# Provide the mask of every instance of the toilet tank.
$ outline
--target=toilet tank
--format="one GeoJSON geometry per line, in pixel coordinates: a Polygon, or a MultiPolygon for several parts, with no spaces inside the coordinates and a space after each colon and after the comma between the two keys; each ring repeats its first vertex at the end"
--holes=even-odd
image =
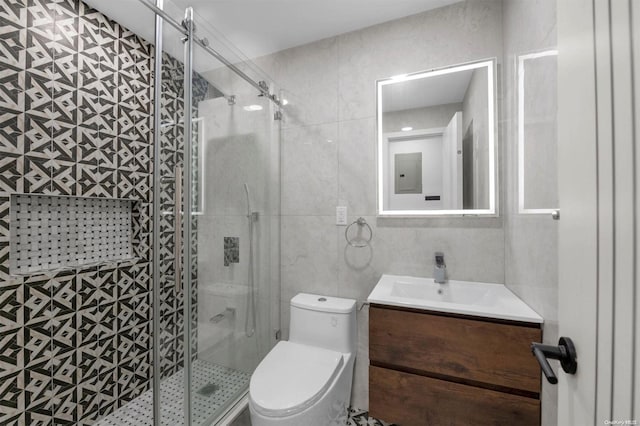
{"type": "Polygon", "coordinates": [[[357,342],[356,307],[356,300],[304,293],[300,293],[291,299],[290,306],[291,310],[290,319],[290,341],[347,353],[355,353],[357,342]]]}

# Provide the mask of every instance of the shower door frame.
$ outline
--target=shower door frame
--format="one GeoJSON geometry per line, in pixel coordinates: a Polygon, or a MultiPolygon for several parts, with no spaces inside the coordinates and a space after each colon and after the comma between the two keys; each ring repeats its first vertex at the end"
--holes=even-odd
{"type": "MultiPolygon", "coordinates": [[[[164,18],[159,14],[154,12],[155,20],[154,94],[154,110],[153,139],[154,159],[153,182],[153,234],[152,247],[153,253],[152,276],[153,290],[152,294],[153,300],[153,360],[152,364],[153,372],[152,389],[153,407],[153,425],[161,426],[160,395],[161,356],[159,335],[161,328],[160,316],[161,312],[160,269],[159,255],[160,249],[160,227],[161,207],[160,203],[161,177],[160,169],[161,161],[161,117],[159,113],[161,109],[162,77],[163,26],[164,18]]],[[[155,8],[163,10],[164,0],[155,0],[155,8]]]]}
{"type": "MultiPolygon", "coordinates": [[[[192,227],[193,217],[192,213],[193,185],[191,185],[193,152],[192,148],[193,136],[193,108],[192,104],[193,80],[193,49],[194,31],[193,8],[189,7],[185,10],[185,17],[183,24],[186,29],[186,40],[184,40],[184,105],[185,111],[184,120],[184,146],[183,163],[184,167],[182,175],[183,183],[182,187],[185,191],[183,201],[179,200],[183,205],[184,216],[186,220],[180,221],[183,230],[176,229],[176,235],[180,232],[184,235],[183,248],[183,263],[186,267],[183,286],[183,316],[184,330],[183,334],[184,360],[184,413],[185,425],[191,426],[192,400],[191,402],[192,352],[191,332],[192,328],[192,280],[193,276],[192,265],[192,227]]],[[[183,272],[179,270],[174,273],[176,277],[183,272]]],[[[175,211],[176,217],[182,212],[175,211]]],[[[176,173],[176,180],[180,178],[176,173]]],[[[175,249],[178,254],[179,249],[175,249]]]]}
{"type": "MultiPolygon", "coordinates": [[[[192,148],[193,118],[192,97],[194,24],[193,19],[193,9],[190,7],[185,10],[185,18],[182,25],[184,48],[184,142],[183,167],[176,166],[174,178],[176,186],[174,193],[175,202],[174,214],[176,238],[174,243],[176,247],[174,278],[177,292],[183,292],[183,317],[184,329],[182,334],[184,353],[183,371],[184,379],[184,404],[183,413],[185,425],[191,425],[191,392],[192,358],[191,332],[192,328],[192,236],[193,210],[192,201],[193,197],[191,181],[192,171],[192,148]],[[186,272],[182,281],[183,269],[180,265],[186,265],[186,272]],[[179,187],[186,189],[183,198],[179,187]],[[179,259],[181,246],[183,247],[182,254],[183,259],[179,259]]],[[[157,426],[161,425],[161,393],[160,389],[161,379],[161,356],[159,335],[161,330],[160,317],[161,298],[160,293],[160,226],[159,219],[161,215],[160,191],[162,178],[160,173],[161,145],[160,137],[161,133],[162,68],[163,36],[163,21],[167,16],[162,12],[164,0],[155,0],[155,15],[154,104],[154,187],[153,248],[154,252],[153,271],[154,290],[153,295],[154,356],[153,369],[153,423],[157,426]]]]}
{"type": "Polygon", "coordinates": [[[185,425],[191,425],[191,388],[192,348],[191,341],[192,319],[191,311],[192,277],[191,265],[192,255],[192,188],[189,178],[192,174],[192,139],[193,125],[192,91],[193,47],[193,8],[187,8],[182,26],[176,24],[163,12],[164,0],[155,0],[154,6],[144,0],[140,1],[155,13],[154,104],[154,168],[153,247],[154,256],[153,267],[153,353],[154,357],[153,368],[153,425],[161,426],[161,366],[160,335],[161,327],[160,318],[161,314],[160,269],[160,219],[162,212],[160,200],[160,190],[162,182],[161,169],[161,123],[162,79],[163,25],[165,19],[184,34],[184,106],[185,110],[184,121],[184,145],[183,164],[184,168],[177,166],[174,177],[176,186],[174,194],[175,202],[174,215],[176,230],[176,253],[174,277],[176,284],[176,291],[181,291],[183,295],[183,307],[184,329],[182,334],[184,353],[183,373],[184,377],[184,404],[183,413],[185,425]],[[187,272],[182,283],[181,277],[183,272],[180,265],[187,265],[187,272]],[[182,194],[178,187],[186,188],[184,199],[180,199],[182,194]],[[184,261],[180,260],[180,246],[187,248],[182,250],[184,261]],[[180,220],[183,215],[187,220],[180,220]]]}

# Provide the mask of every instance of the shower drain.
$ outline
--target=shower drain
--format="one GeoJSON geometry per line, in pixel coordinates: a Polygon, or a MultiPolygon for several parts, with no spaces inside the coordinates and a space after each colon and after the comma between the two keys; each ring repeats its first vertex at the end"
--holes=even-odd
{"type": "Polygon", "coordinates": [[[219,389],[219,386],[214,383],[209,383],[204,386],[197,391],[197,393],[201,395],[206,397],[210,396],[214,393],[219,389]]]}

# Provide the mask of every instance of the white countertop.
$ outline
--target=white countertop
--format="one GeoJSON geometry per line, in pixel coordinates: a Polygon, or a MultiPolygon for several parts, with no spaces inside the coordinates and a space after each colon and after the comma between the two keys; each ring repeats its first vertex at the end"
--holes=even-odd
{"type": "Polygon", "coordinates": [[[383,275],[367,299],[369,303],[396,306],[489,318],[517,321],[531,323],[544,323],[543,318],[507,288],[502,284],[460,281],[451,280],[444,284],[435,283],[432,278],[421,278],[405,276],[383,275]]]}

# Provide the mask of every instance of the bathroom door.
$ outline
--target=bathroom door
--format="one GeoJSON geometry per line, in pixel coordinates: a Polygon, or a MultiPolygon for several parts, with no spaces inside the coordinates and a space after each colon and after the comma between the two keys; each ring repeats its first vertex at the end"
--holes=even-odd
{"type": "Polygon", "coordinates": [[[559,183],[561,215],[559,230],[559,335],[573,338],[578,354],[578,369],[575,375],[559,375],[558,424],[577,425],[635,424],[640,420],[640,357],[639,292],[636,284],[640,261],[640,239],[638,218],[640,194],[640,157],[636,136],[640,123],[640,2],[615,0],[558,0],[559,80],[559,139],[559,183]]]}

